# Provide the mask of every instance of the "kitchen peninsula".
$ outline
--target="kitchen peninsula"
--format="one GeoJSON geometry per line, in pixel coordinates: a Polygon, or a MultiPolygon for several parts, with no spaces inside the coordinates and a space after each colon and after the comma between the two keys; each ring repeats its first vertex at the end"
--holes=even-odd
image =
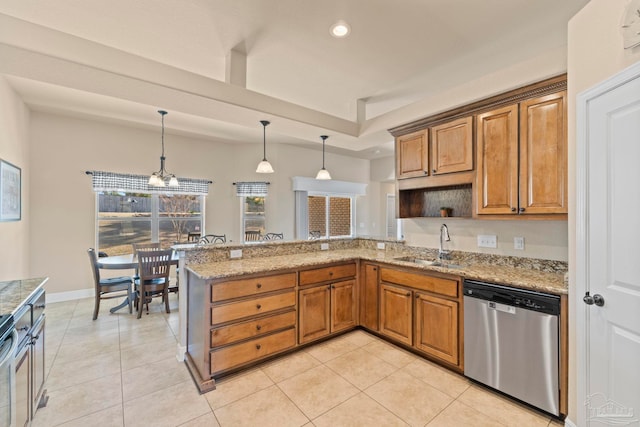
{"type": "MultiPolygon", "coordinates": [[[[464,373],[464,361],[462,285],[465,278],[560,295],[565,309],[561,319],[562,343],[566,361],[566,286],[563,276],[567,265],[563,262],[454,251],[452,260],[445,264],[416,261],[437,259],[437,249],[410,247],[396,241],[357,238],[324,241],[275,242],[242,247],[242,259],[229,259],[229,253],[237,247],[208,245],[183,248],[183,279],[187,289],[181,289],[181,303],[187,306],[183,314],[187,364],[201,392],[215,389],[215,379],[282,354],[359,327],[459,373],[464,373]],[[330,250],[321,250],[321,243],[328,243],[330,250]]],[[[561,378],[566,378],[566,364],[562,365],[561,378]]],[[[566,381],[562,379],[562,394],[566,395],[566,381]]]]}

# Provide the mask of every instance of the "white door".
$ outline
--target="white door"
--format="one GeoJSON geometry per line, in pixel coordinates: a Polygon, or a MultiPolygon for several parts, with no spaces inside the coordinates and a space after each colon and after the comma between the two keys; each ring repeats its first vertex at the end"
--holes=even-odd
{"type": "Polygon", "coordinates": [[[578,97],[577,172],[577,204],[576,215],[577,233],[576,322],[578,366],[578,426],[624,425],[640,425],[640,62],[634,66],[578,97]],[[604,300],[604,305],[586,303],[598,302],[598,296],[604,300]],[[587,291],[593,299],[582,300],[587,291]]]}

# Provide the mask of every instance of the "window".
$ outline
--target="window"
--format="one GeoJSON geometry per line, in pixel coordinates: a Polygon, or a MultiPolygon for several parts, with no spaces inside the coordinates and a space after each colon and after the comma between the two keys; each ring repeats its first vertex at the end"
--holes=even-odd
{"type": "Polygon", "coordinates": [[[117,255],[131,253],[131,243],[138,242],[160,242],[163,247],[168,247],[175,243],[187,243],[188,232],[198,232],[203,229],[203,221],[202,208],[204,204],[204,196],[198,195],[176,194],[155,194],[115,191],[100,191],[96,193],[97,219],[97,250],[106,252],[110,255],[117,255]]]}
{"type": "Polygon", "coordinates": [[[353,237],[354,223],[354,198],[352,197],[329,195],[316,195],[308,195],[308,222],[309,238],[353,237]]]}
{"type": "Polygon", "coordinates": [[[265,196],[245,196],[241,197],[242,211],[242,234],[246,242],[246,232],[258,232],[260,237],[266,233],[265,208],[265,196]]]}

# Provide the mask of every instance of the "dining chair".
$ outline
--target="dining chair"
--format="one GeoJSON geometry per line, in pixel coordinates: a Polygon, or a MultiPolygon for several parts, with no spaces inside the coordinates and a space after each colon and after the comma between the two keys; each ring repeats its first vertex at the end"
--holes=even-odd
{"type": "MultiPolygon", "coordinates": [[[[132,291],[132,277],[124,276],[109,278],[100,278],[100,269],[98,265],[98,258],[94,248],[88,248],[88,253],[94,278],[95,294],[95,300],[93,316],[93,320],[97,320],[101,299],[107,299],[129,297],[132,291]]],[[[129,298],[129,312],[132,313],[132,304],[129,298]]]]}
{"type": "Polygon", "coordinates": [[[248,230],[249,231],[245,231],[245,241],[258,241],[262,240],[262,237],[260,231],[248,230]]]}
{"type": "Polygon", "coordinates": [[[264,237],[264,240],[283,240],[283,233],[266,233],[264,237]]]}
{"type": "Polygon", "coordinates": [[[187,241],[187,242],[192,243],[196,243],[200,240],[201,236],[201,233],[197,231],[195,232],[188,232],[187,241]]]}
{"type": "Polygon", "coordinates": [[[138,252],[138,264],[139,278],[135,282],[135,304],[138,313],[137,318],[141,318],[144,304],[146,305],[148,314],[148,303],[155,297],[162,296],[165,303],[165,309],[166,313],[170,313],[168,294],[170,280],[169,276],[170,272],[170,265],[172,254],[172,249],[166,250],[143,250],[138,252]]]}
{"type": "Polygon", "coordinates": [[[321,233],[319,230],[309,231],[309,239],[318,239],[321,237],[321,233]]]}
{"type": "Polygon", "coordinates": [[[198,243],[201,244],[205,244],[226,243],[226,234],[222,235],[221,235],[208,234],[201,237],[198,243]]]}

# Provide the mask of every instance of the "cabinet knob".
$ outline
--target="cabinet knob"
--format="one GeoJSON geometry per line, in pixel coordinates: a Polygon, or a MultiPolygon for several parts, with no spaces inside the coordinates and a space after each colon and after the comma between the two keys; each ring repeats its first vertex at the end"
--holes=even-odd
{"type": "Polygon", "coordinates": [[[519,212],[525,212],[525,208],[521,208],[523,207],[519,208],[519,212]]]}
{"type": "Polygon", "coordinates": [[[333,272],[329,272],[329,275],[332,276],[333,276],[334,273],[333,272]]]}
{"type": "Polygon", "coordinates": [[[406,294],[407,297],[411,296],[411,294],[412,293],[408,292],[406,294]]]}
{"type": "Polygon", "coordinates": [[[256,284],[257,289],[259,289],[263,286],[259,283],[256,284]]]}
{"type": "Polygon", "coordinates": [[[426,170],[424,170],[424,174],[427,175],[428,175],[429,172],[426,170]]]}
{"type": "Polygon", "coordinates": [[[373,271],[377,271],[377,268],[375,267],[374,266],[373,271]]]}
{"type": "Polygon", "coordinates": [[[432,172],[435,173],[438,171],[435,169],[433,169],[432,172]]]}
{"type": "Polygon", "coordinates": [[[415,297],[417,300],[419,298],[419,294],[416,294],[415,297]]]}
{"type": "Polygon", "coordinates": [[[334,289],[335,289],[335,285],[331,285],[331,288],[334,289]]]}
{"type": "Polygon", "coordinates": [[[261,308],[261,304],[257,304],[256,307],[259,311],[261,308]]]}
{"type": "Polygon", "coordinates": [[[516,208],[514,207],[512,207],[511,210],[512,212],[516,212],[516,208]]]}
{"type": "Polygon", "coordinates": [[[256,349],[259,350],[261,349],[261,345],[260,344],[256,344],[256,349]]]}
{"type": "Polygon", "coordinates": [[[27,331],[29,330],[29,326],[26,325],[18,329],[18,331],[27,331]]]}
{"type": "Polygon", "coordinates": [[[259,325],[257,325],[256,328],[259,332],[261,330],[261,326],[259,325]]]}

